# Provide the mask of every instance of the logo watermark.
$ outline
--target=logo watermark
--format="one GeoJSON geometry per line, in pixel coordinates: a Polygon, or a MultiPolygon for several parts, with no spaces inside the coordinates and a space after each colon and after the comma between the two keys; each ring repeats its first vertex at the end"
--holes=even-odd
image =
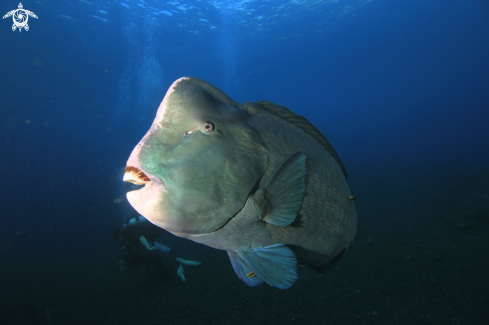
{"type": "Polygon", "coordinates": [[[29,25],[27,24],[28,20],[29,15],[30,16],[37,19],[39,17],[32,12],[24,9],[22,3],[19,3],[18,8],[9,12],[3,16],[3,19],[7,18],[11,16],[12,16],[13,20],[12,31],[16,31],[17,27],[20,33],[23,27],[27,32],[29,29],[29,25]]]}

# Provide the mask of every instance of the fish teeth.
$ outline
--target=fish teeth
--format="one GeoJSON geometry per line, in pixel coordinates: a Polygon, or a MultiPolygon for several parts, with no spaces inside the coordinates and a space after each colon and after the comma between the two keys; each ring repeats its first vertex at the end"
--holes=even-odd
{"type": "Polygon", "coordinates": [[[123,181],[126,182],[130,182],[137,185],[142,185],[151,184],[150,180],[142,171],[135,167],[129,166],[125,167],[125,172],[123,176],[123,181]]]}

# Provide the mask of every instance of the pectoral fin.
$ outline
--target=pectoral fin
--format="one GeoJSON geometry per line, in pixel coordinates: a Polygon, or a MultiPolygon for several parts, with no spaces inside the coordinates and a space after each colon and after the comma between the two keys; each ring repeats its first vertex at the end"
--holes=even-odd
{"type": "Polygon", "coordinates": [[[277,244],[247,251],[228,252],[234,269],[240,279],[250,286],[255,286],[260,284],[264,281],[271,286],[281,289],[289,289],[297,279],[297,261],[294,253],[286,246],[282,244],[277,244]]]}
{"type": "Polygon", "coordinates": [[[306,162],[306,155],[302,152],[297,152],[286,159],[278,168],[266,183],[263,188],[258,190],[255,194],[257,200],[261,199],[260,196],[264,197],[267,203],[268,211],[263,220],[268,223],[280,226],[288,226],[295,220],[301,207],[305,192],[306,162]]]}

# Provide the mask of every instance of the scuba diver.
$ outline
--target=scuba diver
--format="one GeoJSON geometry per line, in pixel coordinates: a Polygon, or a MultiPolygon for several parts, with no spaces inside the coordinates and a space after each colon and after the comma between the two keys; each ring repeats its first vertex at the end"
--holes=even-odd
{"type": "Polygon", "coordinates": [[[162,276],[166,273],[176,270],[178,275],[183,282],[185,282],[183,264],[196,266],[201,264],[200,262],[185,260],[176,256],[174,263],[164,264],[164,256],[170,254],[171,248],[154,241],[158,237],[164,232],[164,230],[152,224],[144,216],[137,216],[131,219],[122,228],[114,230],[113,234],[115,240],[119,242],[122,250],[123,258],[119,264],[122,269],[136,267],[147,266],[146,277],[149,276],[151,269],[155,270],[158,276],[162,276]]]}

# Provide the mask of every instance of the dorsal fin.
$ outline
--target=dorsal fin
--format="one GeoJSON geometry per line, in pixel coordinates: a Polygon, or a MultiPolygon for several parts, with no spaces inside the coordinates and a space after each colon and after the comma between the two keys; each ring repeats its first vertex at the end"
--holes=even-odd
{"type": "Polygon", "coordinates": [[[320,143],[332,156],[337,162],[344,173],[346,179],[348,175],[345,167],[338,155],[332,146],[326,138],[321,133],[315,126],[302,116],[296,114],[285,107],[276,104],[267,100],[266,100],[255,103],[264,109],[277,116],[295,125],[303,130],[310,135],[320,143]]]}

